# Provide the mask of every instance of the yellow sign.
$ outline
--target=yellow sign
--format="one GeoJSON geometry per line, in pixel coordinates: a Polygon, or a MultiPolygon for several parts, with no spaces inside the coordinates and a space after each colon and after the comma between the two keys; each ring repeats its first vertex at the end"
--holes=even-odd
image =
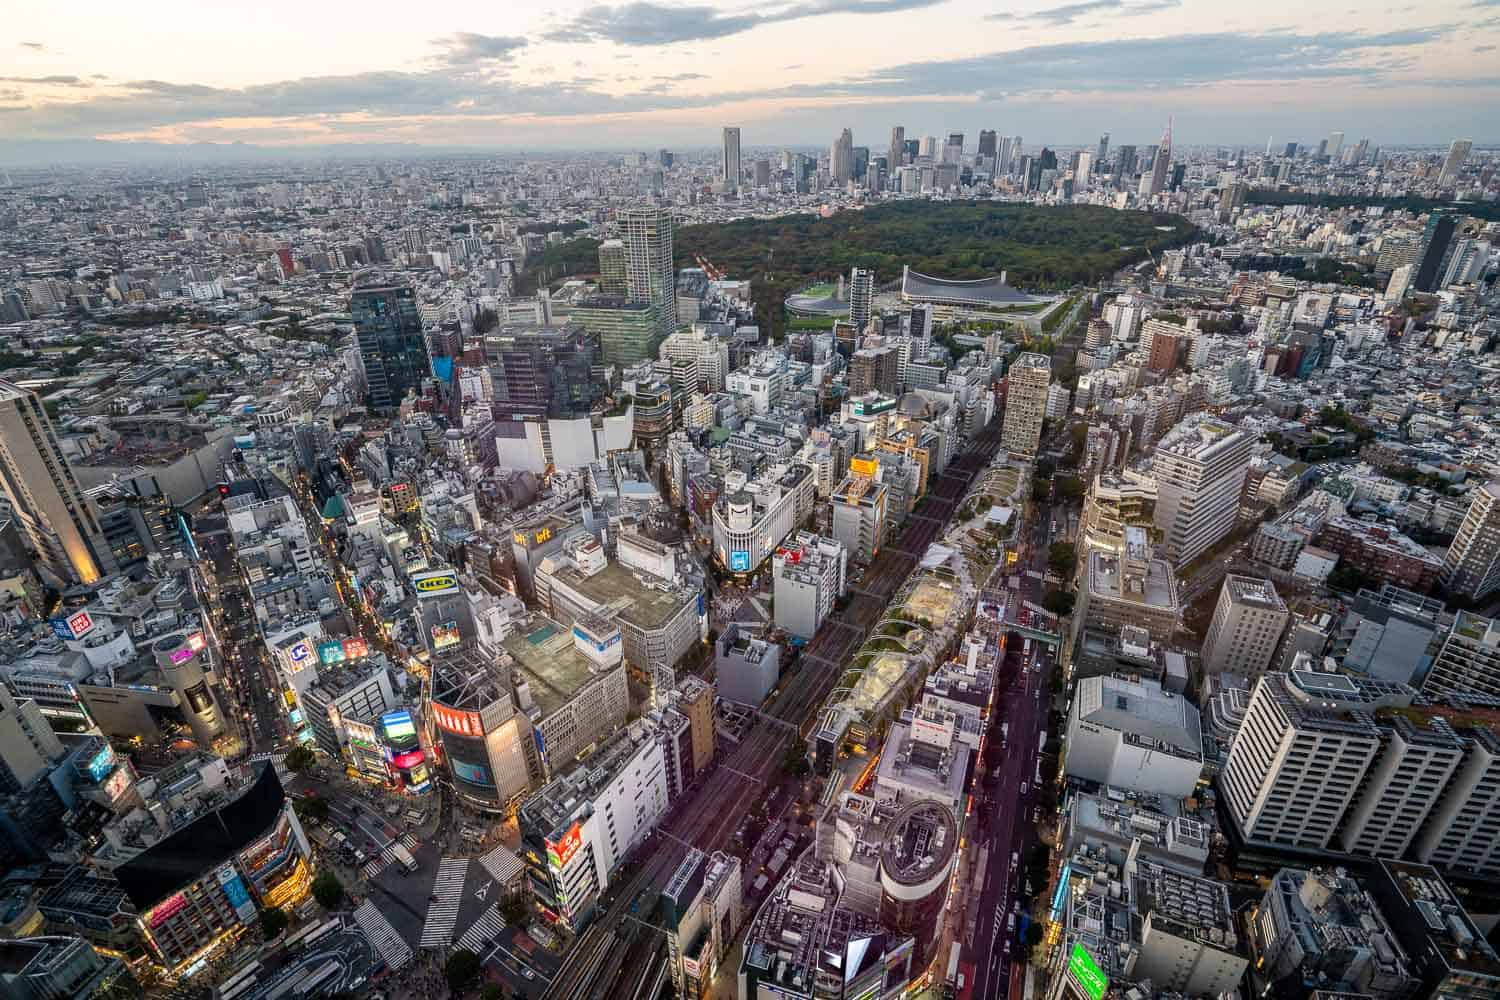
{"type": "Polygon", "coordinates": [[[513,542],[518,545],[523,545],[527,544],[527,537],[525,532],[513,532],[513,542]]]}
{"type": "MultiPolygon", "coordinates": [[[[553,535],[551,527],[545,527],[533,533],[535,534],[531,536],[530,543],[539,545],[549,540],[553,535]]],[[[513,533],[513,542],[518,545],[528,545],[528,536],[526,532],[517,531],[513,533]]]]}
{"type": "Polygon", "coordinates": [[[849,465],[850,471],[858,475],[872,477],[875,475],[878,469],[878,462],[870,459],[852,458],[849,465]]]}
{"type": "Polygon", "coordinates": [[[548,527],[544,527],[536,532],[534,537],[536,544],[541,544],[549,540],[552,536],[552,530],[548,527]]]}
{"type": "Polygon", "coordinates": [[[459,585],[456,577],[449,575],[424,577],[415,581],[414,585],[416,590],[421,593],[428,593],[455,588],[459,585]]]}

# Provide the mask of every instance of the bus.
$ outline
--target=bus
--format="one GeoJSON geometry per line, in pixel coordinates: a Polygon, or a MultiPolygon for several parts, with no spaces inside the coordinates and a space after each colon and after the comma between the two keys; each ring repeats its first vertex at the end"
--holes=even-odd
{"type": "Polygon", "coordinates": [[[961,952],[961,945],[960,941],[954,941],[951,946],[945,978],[945,992],[951,997],[956,990],[961,952]]]}
{"type": "Polygon", "coordinates": [[[408,872],[414,872],[418,870],[418,864],[408,850],[401,843],[397,842],[391,845],[392,852],[398,860],[408,872]]]}
{"type": "Polygon", "coordinates": [[[259,961],[252,961],[251,963],[232,974],[219,984],[217,991],[218,1000],[233,1000],[248,993],[254,986],[258,985],[258,977],[263,967],[259,961]]]}
{"type": "Polygon", "coordinates": [[[333,932],[333,930],[341,926],[341,920],[337,917],[332,917],[320,924],[310,923],[286,939],[283,947],[289,951],[309,945],[333,932]]]}
{"type": "Polygon", "coordinates": [[[298,997],[312,997],[319,996],[324,989],[328,987],[341,970],[341,962],[337,959],[330,959],[300,983],[297,992],[298,997]]]}

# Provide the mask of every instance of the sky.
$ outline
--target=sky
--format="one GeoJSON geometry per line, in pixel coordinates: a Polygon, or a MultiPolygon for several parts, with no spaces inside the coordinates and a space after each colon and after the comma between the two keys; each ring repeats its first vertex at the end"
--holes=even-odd
{"type": "Polygon", "coordinates": [[[1114,142],[1155,142],[1170,115],[1178,145],[1312,142],[1336,129],[1378,145],[1443,144],[1460,135],[1481,144],[1500,141],[1500,0],[1437,0],[1429,3],[1188,0],[765,0],[757,4],[687,2],[462,2],[257,0],[254,4],[204,3],[200,0],[13,4],[0,45],[0,146],[73,140],[314,146],[375,143],[513,150],[702,148],[716,146],[721,126],[740,126],[745,149],[829,143],[847,126],[859,144],[883,149],[897,123],[912,137],[992,129],[1035,143],[1086,144],[1108,130],[1114,142]]]}

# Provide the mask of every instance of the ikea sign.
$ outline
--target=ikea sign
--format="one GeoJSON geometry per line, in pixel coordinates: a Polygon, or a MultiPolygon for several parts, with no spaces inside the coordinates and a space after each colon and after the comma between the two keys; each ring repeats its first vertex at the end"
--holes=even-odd
{"type": "Polygon", "coordinates": [[[456,574],[451,571],[443,570],[415,574],[409,577],[409,582],[418,595],[430,597],[459,592],[461,588],[456,574]]]}

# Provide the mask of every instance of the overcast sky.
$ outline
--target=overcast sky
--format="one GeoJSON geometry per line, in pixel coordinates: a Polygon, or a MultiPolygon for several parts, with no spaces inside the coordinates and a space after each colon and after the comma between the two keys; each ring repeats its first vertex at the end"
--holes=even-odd
{"type": "Polygon", "coordinates": [[[680,3],[462,2],[258,0],[250,4],[173,0],[11,4],[0,49],[0,141],[102,138],[167,142],[240,141],[270,145],[393,142],[522,150],[713,146],[723,125],[739,125],[745,147],[827,143],[849,126],[857,143],[883,148],[895,123],[910,137],[963,130],[971,146],[980,127],[1054,144],[1091,143],[1107,129],[1115,142],[1153,143],[1172,114],[1178,144],[1314,142],[1334,128],[1381,145],[1500,139],[1500,0],[1353,3],[1298,0],[1080,0],[1071,3],[958,0],[777,0],[757,5],[680,3]]]}

